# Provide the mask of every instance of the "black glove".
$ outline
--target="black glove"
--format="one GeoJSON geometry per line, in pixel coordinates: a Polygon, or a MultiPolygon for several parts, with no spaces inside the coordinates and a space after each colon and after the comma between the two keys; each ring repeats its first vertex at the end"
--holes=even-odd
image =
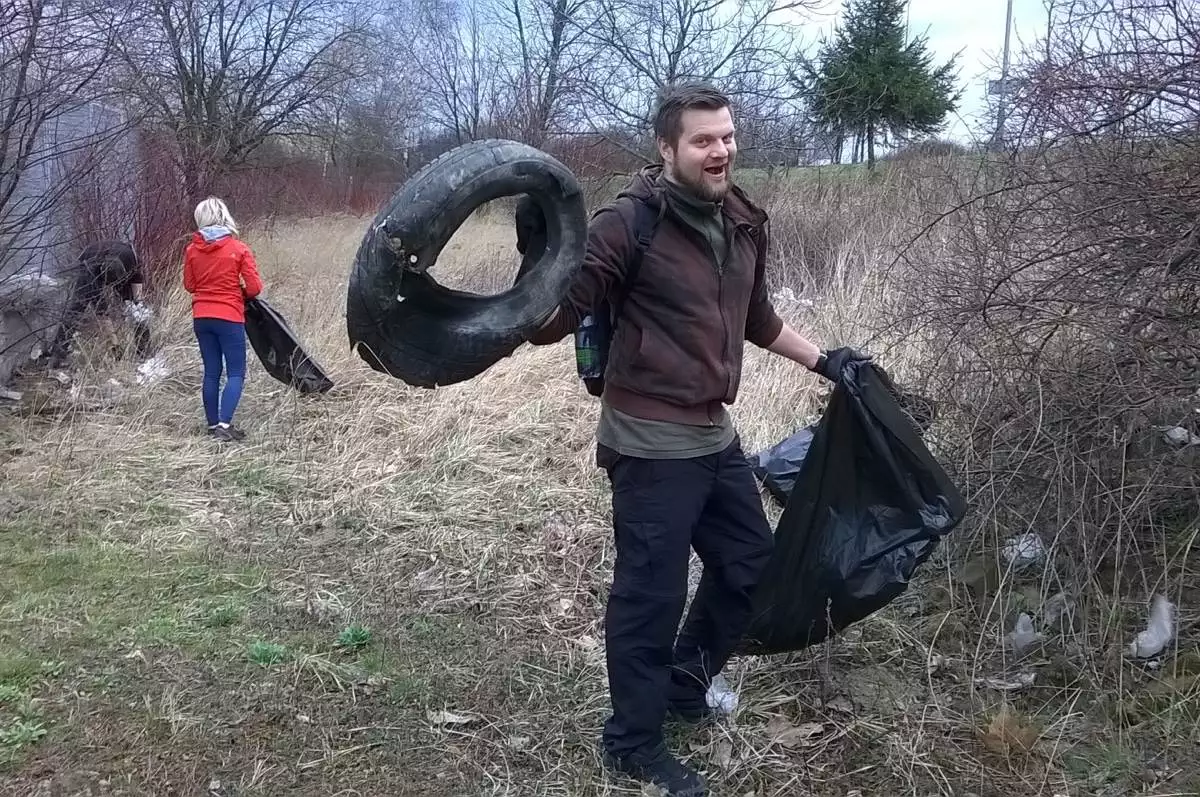
{"type": "Polygon", "coordinates": [[[529,256],[534,259],[540,258],[546,246],[545,242],[547,229],[546,220],[539,206],[529,195],[524,195],[517,205],[514,219],[517,237],[517,249],[520,254],[529,256]]]}
{"type": "Polygon", "coordinates": [[[525,195],[518,203],[515,215],[515,222],[517,237],[517,250],[523,256],[514,283],[519,282],[532,267],[542,258],[547,246],[547,236],[546,221],[544,215],[532,197],[525,195]]]}
{"type": "Polygon", "coordinates": [[[838,382],[845,367],[852,361],[871,361],[870,355],[864,355],[849,347],[843,347],[823,352],[819,357],[814,372],[834,382],[838,382]]]}

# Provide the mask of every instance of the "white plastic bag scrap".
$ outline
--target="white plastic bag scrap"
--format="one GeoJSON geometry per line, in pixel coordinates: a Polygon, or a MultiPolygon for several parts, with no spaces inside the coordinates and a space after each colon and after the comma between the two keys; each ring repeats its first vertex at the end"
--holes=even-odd
{"type": "Polygon", "coordinates": [[[1179,448],[1195,446],[1200,446],[1200,436],[1195,435],[1189,430],[1180,426],[1172,427],[1155,427],[1155,429],[1162,432],[1164,441],[1173,446],[1179,448]]]}
{"type": "Polygon", "coordinates": [[[1003,551],[1003,555],[1007,564],[1019,570],[1034,565],[1042,563],[1046,556],[1046,548],[1040,537],[1031,531],[1005,540],[1003,551]]]}
{"type": "Polygon", "coordinates": [[[1015,653],[1019,654],[1043,640],[1044,636],[1035,630],[1031,616],[1026,613],[1021,613],[1017,619],[1014,629],[1006,635],[1004,640],[1007,647],[1015,653]]]}
{"type": "Polygon", "coordinates": [[[1160,654],[1173,639],[1175,634],[1176,606],[1162,595],[1156,595],[1152,603],[1148,624],[1146,629],[1138,633],[1133,642],[1126,648],[1130,656],[1143,659],[1152,658],[1160,654]]]}
{"type": "Polygon", "coordinates": [[[129,320],[136,323],[148,323],[154,316],[154,311],[150,306],[143,303],[127,300],[124,302],[125,314],[129,320]]]}
{"type": "Polygon", "coordinates": [[[723,675],[718,675],[712,679],[706,694],[706,700],[708,707],[725,715],[732,715],[736,713],[739,701],[738,696],[731,688],[723,675]]]}
{"type": "Polygon", "coordinates": [[[160,353],[138,365],[136,379],[137,384],[144,386],[156,383],[169,376],[171,372],[166,362],[165,356],[160,353]]]}

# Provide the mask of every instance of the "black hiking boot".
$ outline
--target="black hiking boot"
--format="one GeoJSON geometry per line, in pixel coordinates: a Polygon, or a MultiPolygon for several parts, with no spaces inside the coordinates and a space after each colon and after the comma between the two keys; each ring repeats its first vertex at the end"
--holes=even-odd
{"type": "Polygon", "coordinates": [[[604,753],[604,763],[609,770],[626,776],[643,784],[652,784],[662,790],[663,797],[707,797],[708,792],[703,777],[698,773],[678,760],[662,748],[657,754],[649,757],[635,754],[619,758],[606,751],[604,753]]]}

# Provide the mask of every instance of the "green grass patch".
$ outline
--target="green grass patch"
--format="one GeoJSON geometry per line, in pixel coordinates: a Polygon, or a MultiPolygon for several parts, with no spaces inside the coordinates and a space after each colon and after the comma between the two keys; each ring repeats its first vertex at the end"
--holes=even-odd
{"type": "Polygon", "coordinates": [[[346,628],[338,635],[337,642],[338,647],[348,650],[359,650],[369,645],[373,638],[373,634],[368,628],[355,624],[346,628]]]}
{"type": "Polygon", "coordinates": [[[264,667],[268,667],[285,661],[291,656],[288,648],[282,644],[260,640],[249,644],[247,651],[247,657],[254,663],[264,667]]]}
{"type": "Polygon", "coordinates": [[[128,671],[148,649],[175,651],[192,660],[231,659],[227,650],[239,644],[240,625],[253,595],[262,583],[262,573],[252,567],[225,568],[199,553],[151,554],[127,544],[74,535],[68,540],[49,521],[43,527],[34,516],[23,514],[0,531],[0,760],[7,768],[18,764],[29,750],[54,729],[56,711],[36,707],[53,700],[68,686],[97,691],[132,687],[128,671]]]}
{"type": "Polygon", "coordinates": [[[46,735],[47,729],[42,720],[34,715],[29,717],[16,717],[6,723],[0,716],[0,772],[8,769],[19,763],[25,750],[46,735]]]}
{"type": "Polygon", "coordinates": [[[226,573],[196,554],[151,556],[129,546],[86,540],[61,544],[27,526],[17,526],[0,536],[0,648],[44,649],[68,652],[84,647],[91,649],[125,645],[188,646],[210,647],[220,636],[216,633],[239,621],[247,596],[263,578],[258,570],[241,568],[226,573]]]}
{"type": "Polygon", "coordinates": [[[1131,785],[1130,781],[1143,767],[1136,752],[1113,742],[1095,745],[1084,745],[1076,748],[1064,756],[1064,762],[1067,773],[1077,782],[1092,789],[1100,789],[1107,786],[1118,785],[1131,785]]]}

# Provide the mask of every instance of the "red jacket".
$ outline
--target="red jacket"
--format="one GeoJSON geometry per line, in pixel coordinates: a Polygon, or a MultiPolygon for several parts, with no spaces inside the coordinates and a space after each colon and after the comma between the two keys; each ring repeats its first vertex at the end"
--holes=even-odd
{"type": "Polygon", "coordinates": [[[207,229],[195,232],[184,253],[183,281],[185,289],[192,294],[193,317],[220,319],[244,324],[245,299],[257,297],[263,287],[252,252],[246,244],[226,231],[207,229]]]}

